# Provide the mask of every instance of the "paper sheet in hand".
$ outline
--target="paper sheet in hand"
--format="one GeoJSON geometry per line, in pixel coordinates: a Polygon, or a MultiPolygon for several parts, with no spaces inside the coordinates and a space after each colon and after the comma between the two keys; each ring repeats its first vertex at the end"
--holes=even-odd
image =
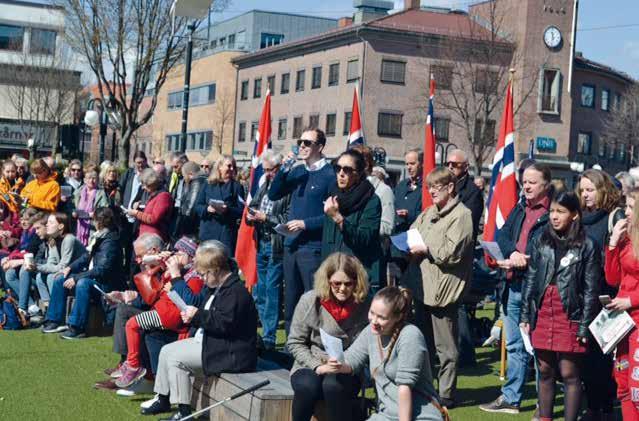
{"type": "Polygon", "coordinates": [[[635,326],[635,322],[626,311],[611,311],[604,308],[588,327],[604,354],[610,353],[617,345],[635,326]]]}
{"type": "Polygon", "coordinates": [[[425,245],[420,233],[417,229],[411,229],[407,231],[391,237],[391,240],[394,246],[401,251],[408,253],[412,245],[425,245]]]}
{"type": "Polygon", "coordinates": [[[322,343],[326,352],[330,357],[335,359],[341,362],[344,362],[344,354],[342,340],[329,334],[320,328],[320,334],[322,343]]]}
{"type": "Polygon", "coordinates": [[[502,260],[506,260],[505,259],[498,244],[495,242],[480,241],[480,244],[483,249],[494,259],[498,261],[502,260]]]}
{"type": "Polygon", "coordinates": [[[184,301],[179,295],[178,293],[172,290],[167,294],[168,296],[174,304],[178,307],[181,312],[186,311],[187,305],[184,301]]]}
{"type": "Polygon", "coordinates": [[[218,210],[222,209],[225,205],[225,202],[221,200],[215,199],[209,199],[208,204],[210,206],[211,206],[217,210],[218,210]]]}
{"type": "Polygon", "coordinates": [[[70,186],[61,186],[60,189],[60,193],[62,197],[70,198],[73,194],[73,188],[70,186]]]}
{"type": "Polygon", "coordinates": [[[298,233],[289,230],[286,224],[279,224],[274,227],[274,231],[279,234],[285,236],[294,236],[298,233]]]}
{"type": "Polygon", "coordinates": [[[534,355],[533,347],[531,341],[529,334],[527,334],[520,326],[520,331],[523,341],[525,349],[530,355],[534,355]]]}
{"type": "Polygon", "coordinates": [[[108,294],[104,291],[96,284],[94,284],[94,288],[104,296],[105,298],[106,299],[111,302],[121,303],[122,301],[112,298],[114,297],[108,298],[107,297],[108,294]]]}

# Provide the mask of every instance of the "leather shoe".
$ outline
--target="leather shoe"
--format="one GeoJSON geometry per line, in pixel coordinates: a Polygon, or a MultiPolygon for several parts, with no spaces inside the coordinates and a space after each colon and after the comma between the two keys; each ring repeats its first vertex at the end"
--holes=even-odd
{"type": "MultiPolygon", "coordinates": [[[[146,408],[141,408],[141,415],[154,415],[171,411],[171,405],[163,402],[158,399],[153,404],[146,408]]],[[[181,418],[176,418],[179,419],[181,418]]]]}
{"type": "Polygon", "coordinates": [[[118,389],[118,388],[115,383],[112,379],[107,379],[109,380],[100,381],[95,383],[94,386],[95,389],[113,391],[118,389]]]}
{"type": "Polygon", "coordinates": [[[178,421],[187,416],[191,414],[182,414],[179,412],[177,412],[170,417],[171,418],[165,418],[159,420],[161,421],[178,421]]]}

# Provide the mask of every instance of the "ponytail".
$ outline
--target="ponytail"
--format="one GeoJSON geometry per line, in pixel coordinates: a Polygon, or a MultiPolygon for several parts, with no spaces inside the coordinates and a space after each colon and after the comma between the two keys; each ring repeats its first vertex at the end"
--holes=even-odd
{"type": "MultiPolygon", "coordinates": [[[[384,357],[382,363],[374,369],[372,374],[374,378],[378,368],[385,366],[389,359],[395,345],[402,330],[409,320],[412,315],[412,293],[409,289],[393,286],[388,286],[379,291],[374,297],[373,300],[381,299],[390,307],[392,316],[397,320],[392,335],[388,352],[384,357]]],[[[378,338],[379,342],[380,351],[381,353],[381,339],[378,338]]]]}

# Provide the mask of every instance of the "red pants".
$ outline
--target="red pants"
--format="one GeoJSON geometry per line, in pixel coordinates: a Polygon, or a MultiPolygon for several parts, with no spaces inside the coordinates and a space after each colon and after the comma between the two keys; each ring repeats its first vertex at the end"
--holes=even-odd
{"type": "Polygon", "coordinates": [[[621,401],[623,421],[639,421],[639,330],[636,328],[617,345],[616,357],[614,367],[614,377],[617,384],[617,397],[621,401]]]}
{"type": "Polygon", "coordinates": [[[127,358],[127,366],[134,368],[139,368],[141,364],[140,361],[140,355],[141,337],[142,329],[139,325],[135,317],[131,317],[127,322],[125,328],[126,332],[127,350],[128,351],[127,358]]]}

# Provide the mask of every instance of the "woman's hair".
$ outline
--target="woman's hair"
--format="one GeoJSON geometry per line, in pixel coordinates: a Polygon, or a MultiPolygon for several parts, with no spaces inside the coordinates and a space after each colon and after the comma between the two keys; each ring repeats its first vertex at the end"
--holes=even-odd
{"type": "Polygon", "coordinates": [[[361,179],[366,176],[366,164],[364,156],[360,151],[351,148],[341,153],[333,162],[334,165],[338,163],[341,158],[345,156],[351,157],[353,161],[355,166],[355,170],[361,179]]]}
{"type": "Polygon", "coordinates": [[[112,209],[108,207],[100,207],[95,210],[94,214],[93,219],[96,224],[103,229],[105,228],[111,231],[115,231],[117,228],[116,222],[115,215],[112,209]]]}
{"type": "MultiPolygon", "coordinates": [[[[65,213],[59,212],[49,213],[48,217],[52,216],[56,219],[57,223],[63,225],[63,230],[57,238],[59,241],[66,236],[70,231],[70,220],[69,216],[65,213]]],[[[56,238],[49,238],[49,245],[51,246],[55,245],[56,238]]]]}
{"type": "Polygon", "coordinates": [[[195,162],[191,161],[189,161],[184,163],[181,169],[181,172],[182,176],[186,176],[188,174],[194,174],[192,175],[197,176],[201,173],[200,165],[195,162]]]}
{"type": "Polygon", "coordinates": [[[157,172],[150,168],[145,168],[142,172],[139,177],[140,181],[144,186],[154,188],[156,191],[162,182],[162,178],[157,172]]]}
{"type": "Polygon", "coordinates": [[[30,172],[34,174],[34,175],[38,174],[43,173],[51,174],[52,169],[46,164],[44,160],[40,158],[33,161],[30,166],[30,172]]]}
{"type": "Polygon", "coordinates": [[[628,224],[628,238],[630,239],[635,256],[639,256],[639,206],[636,205],[639,203],[639,188],[635,187],[630,190],[627,194],[627,198],[631,198],[635,200],[635,204],[632,215],[628,224]]]}
{"type": "Polygon", "coordinates": [[[106,166],[101,170],[99,180],[100,178],[100,182],[104,182],[105,181],[108,174],[112,172],[115,172],[118,177],[119,175],[118,167],[113,164],[109,164],[111,165],[106,166]]]}
{"type": "Polygon", "coordinates": [[[426,182],[428,186],[440,185],[445,186],[451,183],[455,186],[457,181],[455,175],[450,171],[446,168],[437,168],[429,173],[426,178],[426,182]]]}
{"type": "Polygon", "coordinates": [[[2,170],[3,170],[9,167],[14,167],[17,171],[17,167],[16,165],[13,161],[9,160],[5,160],[2,164],[2,170]]]}
{"type": "Polygon", "coordinates": [[[619,206],[621,199],[621,193],[614,184],[611,177],[606,173],[602,171],[594,169],[589,169],[581,174],[579,181],[575,190],[579,198],[582,208],[585,208],[585,204],[582,195],[583,189],[581,185],[581,180],[585,178],[592,182],[596,189],[595,208],[604,210],[609,213],[619,206]]]}
{"type": "Polygon", "coordinates": [[[402,329],[408,322],[412,314],[412,293],[409,289],[393,286],[387,286],[376,293],[372,301],[383,300],[390,310],[391,317],[396,320],[391,339],[388,351],[381,364],[373,370],[373,377],[375,376],[377,369],[384,366],[388,361],[402,329]]]}
{"type": "Polygon", "coordinates": [[[29,226],[32,226],[34,222],[44,217],[44,214],[38,211],[37,209],[33,208],[25,208],[21,213],[21,219],[26,219],[28,222],[29,226]]]}
{"type": "Polygon", "coordinates": [[[564,234],[562,239],[558,234],[549,223],[540,238],[541,244],[547,245],[555,247],[562,243],[567,247],[577,247],[581,245],[585,239],[586,235],[582,222],[582,212],[579,199],[575,193],[571,191],[563,191],[555,194],[552,199],[551,204],[557,204],[567,209],[571,212],[576,212],[578,216],[571,224],[567,231],[564,234]]]}
{"type": "Polygon", "coordinates": [[[86,171],[84,174],[84,178],[87,178],[91,176],[96,177],[94,178],[98,179],[98,172],[94,170],[89,170],[91,171],[86,171]]]}
{"type": "Polygon", "coordinates": [[[372,171],[375,164],[373,157],[372,149],[366,145],[360,144],[356,144],[349,149],[351,150],[355,150],[361,153],[364,159],[365,165],[365,170],[366,174],[371,174],[372,171]]]}
{"type": "Polygon", "coordinates": [[[327,300],[333,298],[330,287],[330,280],[333,275],[338,272],[344,272],[349,279],[356,283],[353,292],[353,297],[356,303],[362,303],[367,297],[369,288],[368,279],[368,275],[361,262],[355,257],[340,252],[336,252],[328,256],[322,263],[314,275],[314,289],[318,297],[322,300],[327,300]]]}
{"type": "Polygon", "coordinates": [[[233,164],[234,172],[237,172],[237,165],[235,160],[232,156],[226,155],[222,155],[215,163],[213,168],[209,175],[208,180],[209,184],[215,184],[222,183],[222,181],[220,173],[220,169],[224,162],[228,160],[233,164]]]}
{"type": "Polygon", "coordinates": [[[206,272],[221,271],[229,271],[233,270],[233,266],[228,248],[222,243],[216,240],[209,240],[201,243],[196,251],[194,261],[194,266],[197,272],[204,275],[206,272]]]}

